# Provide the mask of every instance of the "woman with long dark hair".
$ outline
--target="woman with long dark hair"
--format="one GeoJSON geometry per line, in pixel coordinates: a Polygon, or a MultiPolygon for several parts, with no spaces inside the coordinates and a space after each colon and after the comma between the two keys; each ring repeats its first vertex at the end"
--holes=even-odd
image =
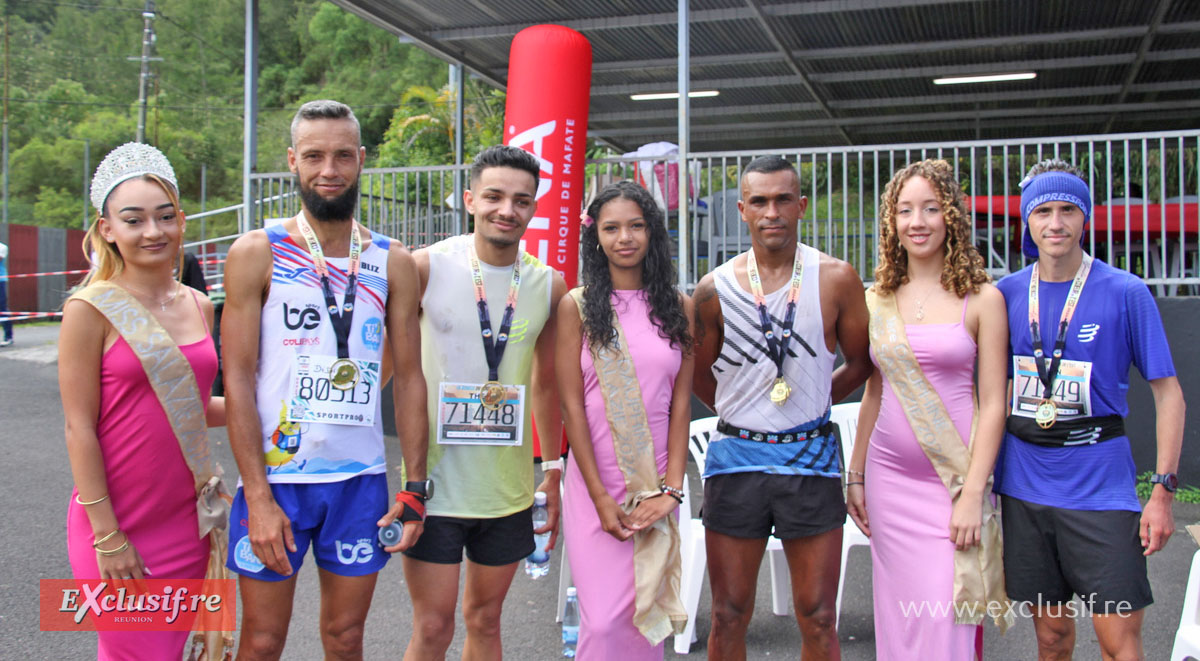
{"type": "Polygon", "coordinates": [[[663,639],[682,630],[686,617],[679,595],[679,538],[675,511],[680,503],[687,451],[692,367],[691,302],[676,287],[664,214],[644,187],[623,181],[604,188],[588,207],[581,234],[582,286],[566,295],[559,304],[556,369],[571,455],[565,478],[564,529],[567,552],[583,616],[577,653],[579,660],[620,658],[626,661],[663,658],[663,639]]]}

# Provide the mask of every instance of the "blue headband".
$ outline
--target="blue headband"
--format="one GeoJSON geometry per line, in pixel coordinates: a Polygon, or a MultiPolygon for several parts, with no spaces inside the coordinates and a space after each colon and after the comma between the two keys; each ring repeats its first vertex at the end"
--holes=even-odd
{"type": "MultiPolygon", "coordinates": [[[[1064,201],[1076,206],[1084,213],[1084,227],[1090,221],[1092,212],[1090,191],[1087,184],[1079,176],[1063,171],[1048,171],[1035,176],[1023,184],[1021,198],[1021,218],[1024,225],[1023,251],[1028,257],[1036,259],[1038,255],[1037,247],[1031,236],[1028,225],[1028,217],[1038,206],[1053,201],[1064,201]]],[[[1084,236],[1080,235],[1080,245],[1084,244],[1084,236]]]]}

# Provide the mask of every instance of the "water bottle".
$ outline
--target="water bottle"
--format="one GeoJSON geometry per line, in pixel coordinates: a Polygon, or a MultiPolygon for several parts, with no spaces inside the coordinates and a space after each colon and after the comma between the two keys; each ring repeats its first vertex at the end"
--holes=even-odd
{"type": "MultiPolygon", "coordinates": [[[[549,533],[534,534],[535,550],[526,558],[525,571],[530,578],[535,579],[545,576],[549,573],[550,554],[546,549],[550,537],[549,533]]],[[[535,495],[532,515],[533,529],[539,529],[548,523],[549,517],[546,505],[547,497],[545,493],[538,491],[535,495]]]]}
{"type": "Polygon", "coordinates": [[[572,658],[576,656],[576,648],[579,635],[580,619],[576,588],[572,586],[567,589],[567,596],[562,623],[563,656],[572,658]]]}

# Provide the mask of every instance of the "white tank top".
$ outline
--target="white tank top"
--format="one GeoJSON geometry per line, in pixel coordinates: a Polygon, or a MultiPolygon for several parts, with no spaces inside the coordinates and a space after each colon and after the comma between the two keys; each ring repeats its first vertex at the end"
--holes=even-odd
{"type": "MultiPolygon", "coordinates": [[[[271,247],[273,262],[269,293],[262,309],[256,396],[269,483],[317,483],[341,481],[361,474],[378,474],[386,471],[378,382],[368,386],[365,382],[355,389],[355,396],[373,398],[374,423],[367,425],[287,421],[286,416],[304,405],[296,400],[293,379],[298,356],[337,356],[337,341],[326,307],[320,282],[308,250],[292,239],[280,224],[266,229],[271,247]]],[[[390,238],[372,233],[371,241],[363,247],[348,346],[350,358],[375,361],[382,360],[384,319],[388,294],[387,261],[390,238]]],[[[326,258],[335,300],[340,304],[344,298],[349,258],[326,258]]]]}
{"type": "MultiPolygon", "coordinates": [[[[712,369],[716,382],[715,401],[716,411],[722,420],[737,427],[762,432],[783,432],[813,426],[826,416],[831,402],[831,381],[835,355],[827,349],[820,300],[820,252],[802,243],[798,249],[803,261],[803,277],[793,325],[793,333],[783,365],[783,377],[792,389],[788,400],[779,406],[770,400],[769,393],[776,377],[776,367],[767,350],[753,295],[738,284],[731,259],[712,273],[723,317],[723,345],[712,369]]],[[[825,474],[825,443],[809,449],[816,461],[796,461],[793,455],[806,443],[775,445],[727,437],[716,432],[710,446],[705,468],[706,475],[734,472],[757,471],[802,474],[825,474]]],[[[787,284],[765,296],[766,306],[777,338],[781,332],[789,289],[787,284]]]]}

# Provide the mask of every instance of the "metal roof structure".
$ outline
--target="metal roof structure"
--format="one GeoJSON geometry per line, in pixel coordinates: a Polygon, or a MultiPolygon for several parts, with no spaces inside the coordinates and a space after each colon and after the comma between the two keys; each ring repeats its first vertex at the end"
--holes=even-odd
{"type": "MultiPolygon", "coordinates": [[[[690,99],[690,149],[694,151],[965,140],[1200,127],[1200,0],[689,0],[690,89],[719,91],[718,97],[690,99]],[[1036,72],[1033,80],[936,86],[937,77],[1012,72],[1036,72]]],[[[503,88],[513,35],[532,24],[555,23],[579,30],[592,43],[594,59],[589,134],[625,149],[656,140],[677,141],[677,100],[633,101],[630,94],[676,91],[678,0],[332,0],[336,4],[503,88]]]]}

